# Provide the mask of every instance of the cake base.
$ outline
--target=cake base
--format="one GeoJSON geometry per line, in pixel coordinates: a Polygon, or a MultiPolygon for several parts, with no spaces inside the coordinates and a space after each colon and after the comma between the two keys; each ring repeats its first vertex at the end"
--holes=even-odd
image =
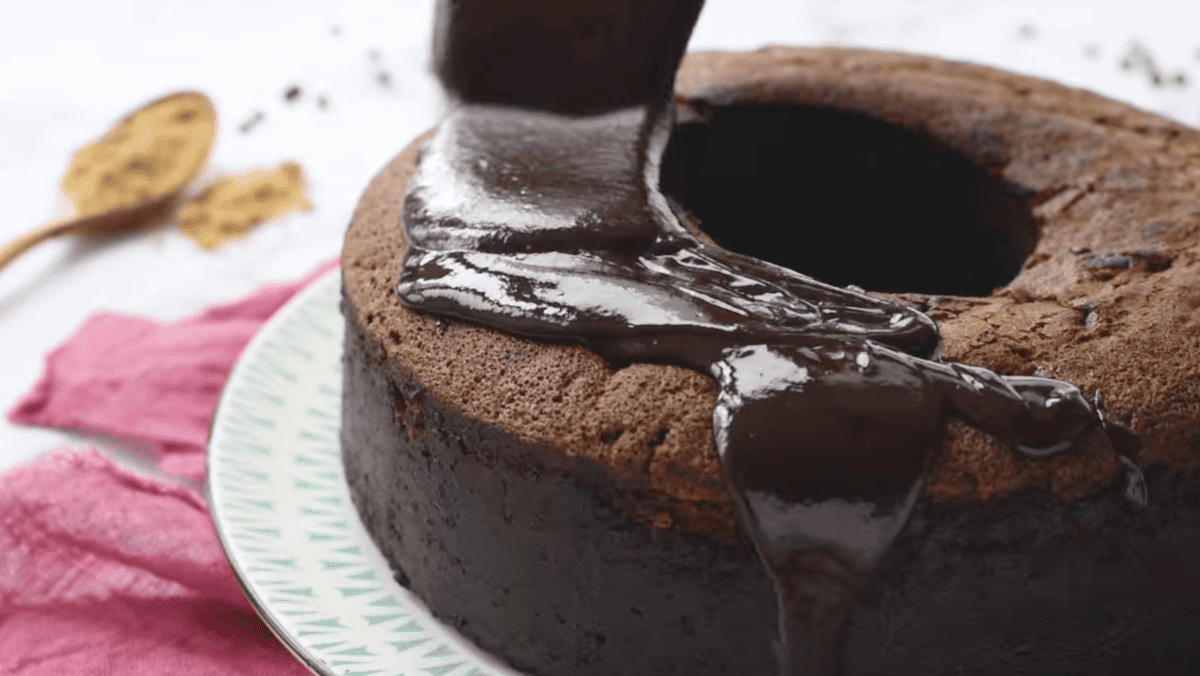
{"type": "MultiPolygon", "coordinates": [[[[435,615],[481,646],[529,673],[550,676],[750,674],[773,676],[774,597],[766,574],[751,548],[661,529],[629,516],[654,496],[622,486],[590,460],[570,458],[468,417],[441,402],[400,366],[385,363],[383,349],[348,320],[344,356],[343,459],[355,506],[403,585],[424,599],[435,615]]],[[[1148,472],[1150,507],[1134,507],[1119,487],[1072,505],[1034,494],[978,504],[920,502],[848,624],[844,647],[846,676],[936,674],[1170,675],[1200,674],[1200,486],[1172,469],[1148,472]]]]}

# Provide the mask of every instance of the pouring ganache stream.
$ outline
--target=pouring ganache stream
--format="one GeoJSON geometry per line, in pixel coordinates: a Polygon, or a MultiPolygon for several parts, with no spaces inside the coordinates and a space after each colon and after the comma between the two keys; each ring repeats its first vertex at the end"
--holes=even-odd
{"type": "MultiPolygon", "coordinates": [[[[397,294],[406,305],[535,339],[580,342],[615,364],[643,361],[677,364],[711,374],[718,386],[713,438],[741,519],[775,585],[779,615],[777,659],[781,676],[840,674],[840,632],[868,577],[906,522],[950,414],[1035,458],[1060,454],[1098,434],[1122,457],[1134,453],[1137,437],[1111,422],[1074,385],[1045,377],[1003,376],[982,368],[937,361],[938,326],[915,309],[820,282],[797,272],[716,247],[694,230],[658,188],[659,168],[675,117],[670,97],[675,73],[703,1],[590,0],[578,3],[441,0],[435,36],[436,68],[454,106],[423,149],[402,210],[408,246],[397,294]]],[[[770,223],[745,223],[747,228],[771,228],[770,223]]]]}

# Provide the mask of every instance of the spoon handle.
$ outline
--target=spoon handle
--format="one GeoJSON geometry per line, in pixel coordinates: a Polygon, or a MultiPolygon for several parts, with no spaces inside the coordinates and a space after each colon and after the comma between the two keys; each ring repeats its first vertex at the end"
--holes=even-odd
{"type": "Polygon", "coordinates": [[[69,232],[73,231],[78,223],[77,219],[68,219],[50,223],[17,237],[0,248],[0,270],[4,269],[9,263],[31,248],[45,241],[69,232]]]}

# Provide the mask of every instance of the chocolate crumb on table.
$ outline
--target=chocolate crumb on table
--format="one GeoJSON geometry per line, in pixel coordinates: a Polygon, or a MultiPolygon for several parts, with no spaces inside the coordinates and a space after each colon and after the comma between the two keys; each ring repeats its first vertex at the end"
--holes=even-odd
{"type": "Polygon", "coordinates": [[[239,126],[240,133],[244,134],[248,134],[256,127],[265,120],[265,113],[260,110],[256,110],[244,121],[239,126]]]}

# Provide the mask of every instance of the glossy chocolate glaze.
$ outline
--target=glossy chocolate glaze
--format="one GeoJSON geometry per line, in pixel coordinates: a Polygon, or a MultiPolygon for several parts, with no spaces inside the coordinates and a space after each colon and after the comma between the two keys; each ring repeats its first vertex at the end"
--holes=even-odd
{"type": "Polygon", "coordinates": [[[781,675],[840,673],[842,627],[871,572],[905,523],[951,413],[1033,458],[1058,454],[1099,438],[1124,457],[1136,451],[1136,436],[1111,422],[1075,386],[1050,378],[1002,376],[985,369],[936,361],[937,324],[911,308],[819,282],[803,274],[716,247],[690,230],[659,189],[659,168],[673,123],[672,80],[702,0],[663,3],[657,15],[635,14],[636,0],[559,3],[525,0],[486,3],[442,2],[436,39],[438,72],[455,105],[425,148],[404,203],[404,220],[409,246],[397,292],[405,304],[528,337],[582,343],[614,363],[649,361],[681,365],[711,374],[720,389],[713,417],[716,446],[741,518],[774,582],[780,611],[777,659],[781,675]]]}

